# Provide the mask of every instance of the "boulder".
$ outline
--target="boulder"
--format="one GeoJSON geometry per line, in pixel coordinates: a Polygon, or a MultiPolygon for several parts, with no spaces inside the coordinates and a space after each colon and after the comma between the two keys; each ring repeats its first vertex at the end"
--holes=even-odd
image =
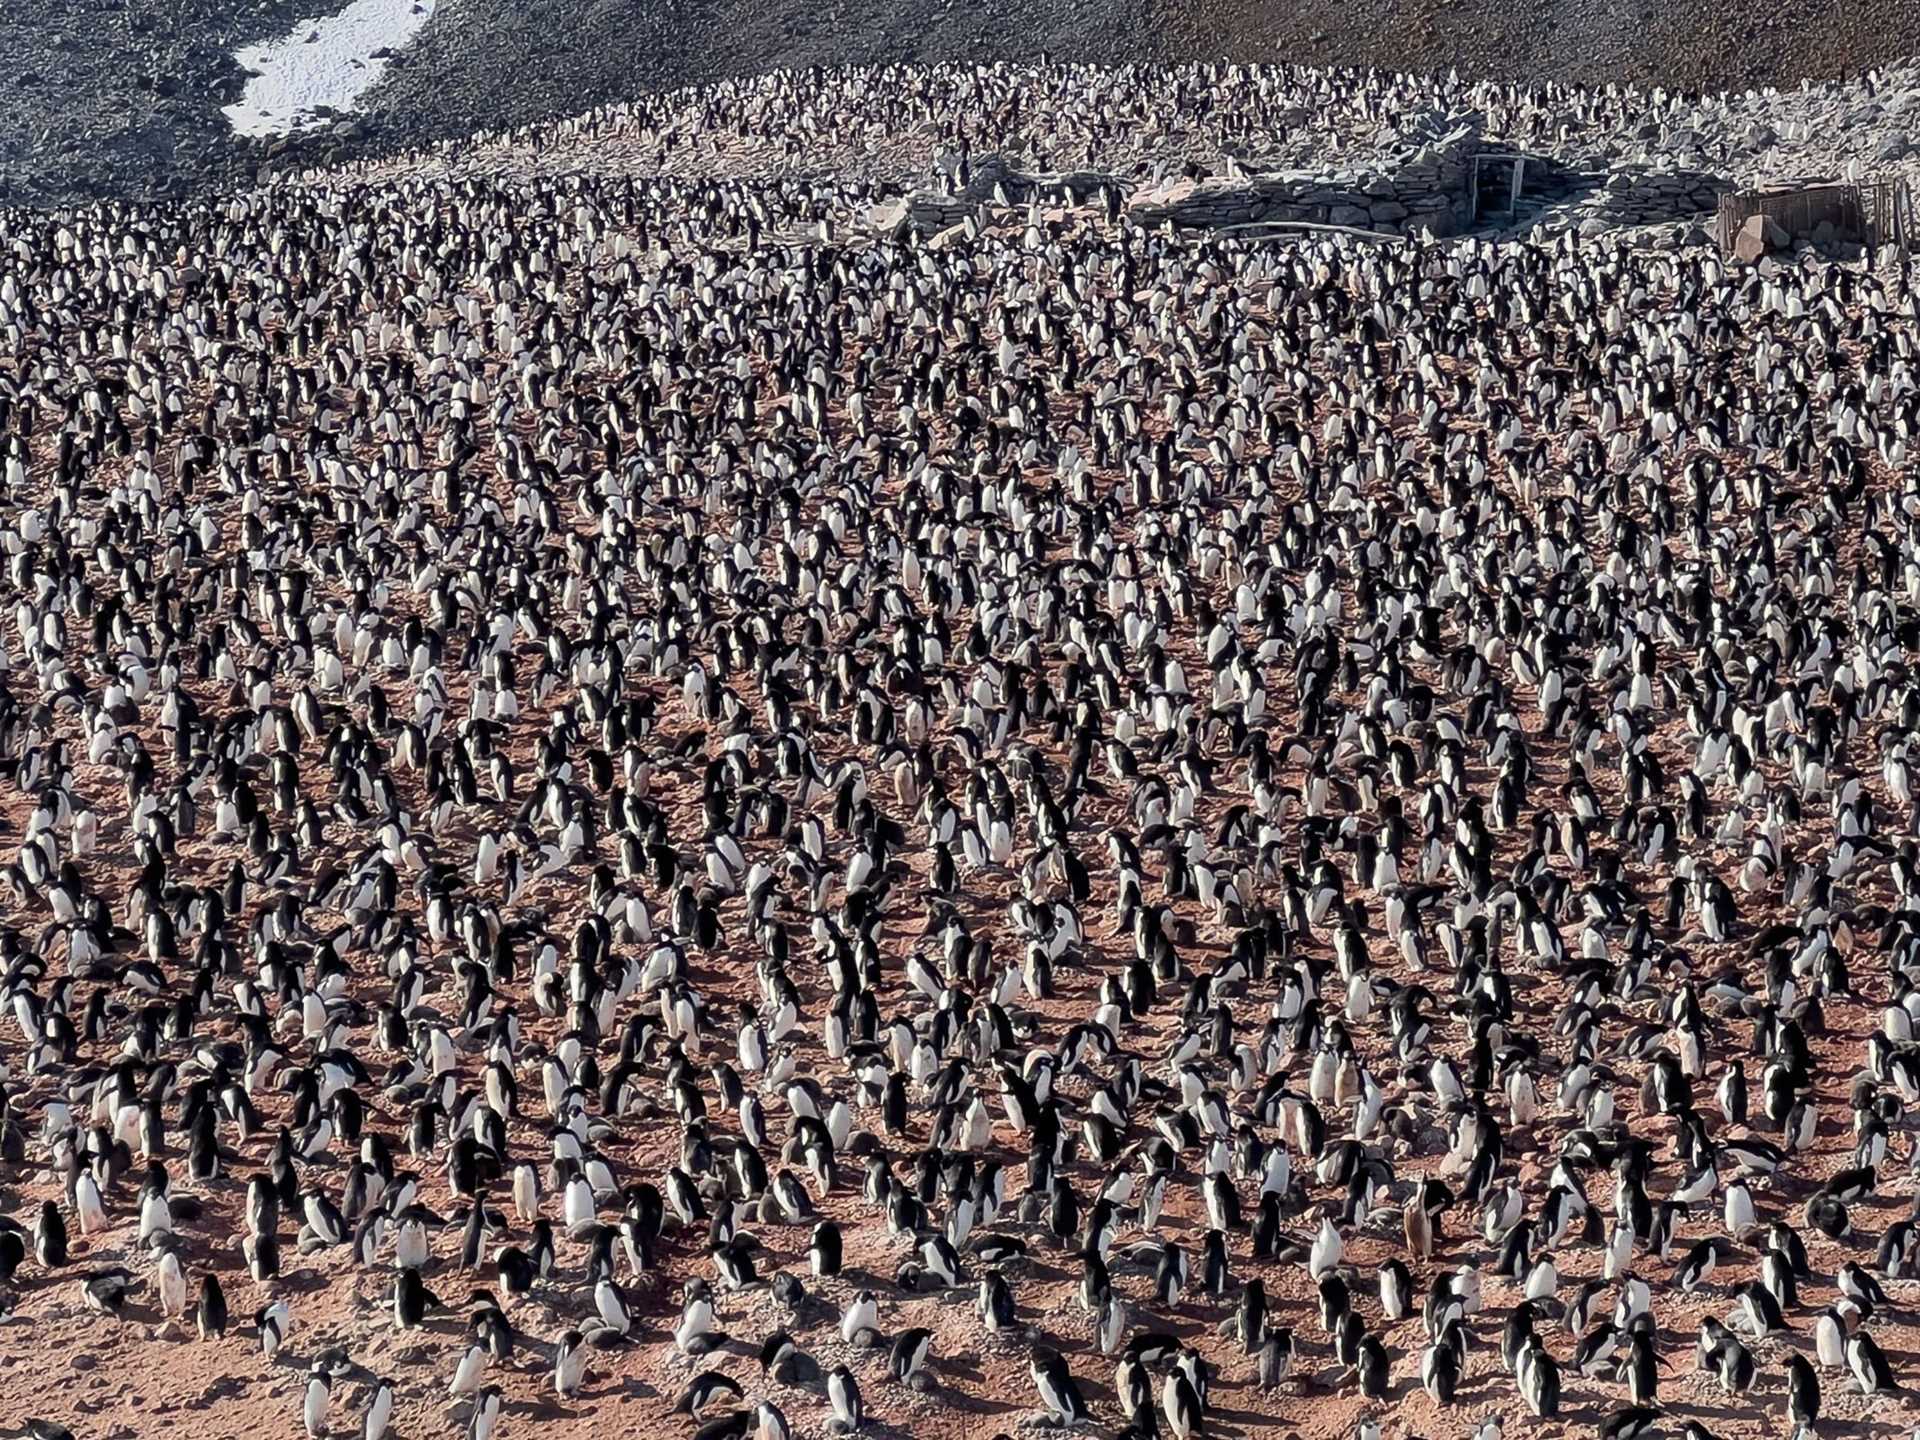
{"type": "Polygon", "coordinates": [[[1734,241],[1734,258],[1750,264],[1772,251],[1786,248],[1792,242],[1789,234],[1772,218],[1763,214],[1750,217],[1741,227],[1734,241]]]}
{"type": "Polygon", "coordinates": [[[904,200],[897,200],[873,207],[868,213],[868,222],[874,231],[895,240],[903,238],[910,225],[910,212],[908,203],[904,200]]]}
{"type": "Polygon", "coordinates": [[[1127,201],[1127,208],[1132,211],[1157,211],[1169,209],[1191,199],[1199,187],[1196,181],[1186,178],[1180,178],[1134,192],[1127,201]]]}

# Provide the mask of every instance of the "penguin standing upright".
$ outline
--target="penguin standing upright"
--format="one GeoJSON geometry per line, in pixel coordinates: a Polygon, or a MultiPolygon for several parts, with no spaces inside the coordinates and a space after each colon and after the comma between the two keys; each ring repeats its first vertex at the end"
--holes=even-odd
{"type": "Polygon", "coordinates": [[[865,1422],[864,1404],[856,1378],[848,1367],[841,1365],[832,1368],[827,1377],[828,1397],[834,1413],[829,1426],[835,1434],[850,1434],[859,1430],[865,1422]]]}
{"type": "Polygon", "coordinates": [[[1169,1432],[1177,1440],[1188,1440],[1203,1433],[1202,1403],[1196,1389],[1186,1375],[1176,1369],[1168,1374],[1163,1384],[1161,1395],[1161,1407],[1169,1432]]]}
{"type": "Polygon", "coordinates": [[[1797,1433],[1810,1431],[1819,1417],[1821,1402],[1820,1387],[1817,1374],[1812,1364],[1802,1354],[1788,1354],[1786,1361],[1786,1381],[1789,1419],[1794,1423],[1797,1433]]]}
{"type": "Polygon", "coordinates": [[[555,1349],[553,1381],[556,1394],[564,1400],[572,1400],[579,1395],[584,1380],[586,1365],[586,1346],[582,1332],[570,1329],[562,1335],[555,1349]]]}
{"type": "Polygon", "coordinates": [[[916,1389],[924,1389],[928,1382],[928,1374],[924,1368],[931,1348],[932,1331],[925,1327],[910,1327],[896,1337],[889,1354],[889,1370],[895,1379],[916,1389]]]}
{"type": "Polygon", "coordinates": [[[309,1372],[304,1393],[302,1415],[306,1431],[311,1440],[321,1440],[328,1434],[328,1418],[331,1402],[331,1377],[318,1367],[309,1372]]]}
{"type": "Polygon", "coordinates": [[[361,1430],[361,1440],[382,1440],[387,1435],[395,1401],[393,1386],[388,1380],[377,1380],[364,1412],[361,1430]]]}
{"type": "Polygon", "coordinates": [[[1086,1405],[1061,1353],[1049,1345],[1036,1345],[1032,1351],[1030,1367],[1034,1383],[1048,1414],[1056,1424],[1071,1426],[1079,1424],[1087,1415],[1086,1405]]]}

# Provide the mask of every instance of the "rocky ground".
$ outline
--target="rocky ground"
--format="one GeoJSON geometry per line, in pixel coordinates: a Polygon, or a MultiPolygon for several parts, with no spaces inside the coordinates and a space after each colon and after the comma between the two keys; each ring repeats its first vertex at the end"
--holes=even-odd
{"type": "Polygon", "coordinates": [[[1906,0],[1786,0],[1777,3],[1668,3],[1664,0],[1290,0],[1197,0],[1165,7],[1166,46],[1183,55],[1222,55],[1247,62],[1292,59],[1307,63],[1445,70],[1522,81],[1553,79],[1600,85],[1619,83],[1707,91],[1839,77],[1914,51],[1920,44],[1920,10],[1906,0]]]}
{"type": "Polygon", "coordinates": [[[220,107],[237,99],[246,78],[230,56],[235,47],[286,30],[303,6],[286,0],[172,0],[164,7],[124,0],[20,0],[0,24],[0,204],[36,204],[108,196],[168,196],[247,173],[248,149],[235,141],[220,107]]]}
{"type": "Polygon", "coordinates": [[[544,120],[664,87],[756,74],[784,66],[954,59],[1194,60],[1211,58],[1365,65],[1521,80],[1556,79],[1713,89],[1838,77],[1920,50],[1920,9],[1903,0],[1651,4],[1645,0],[1308,0],[1281,6],[1238,0],[923,0],[911,6],[868,0],[648,0],[452,0],[367,99],[364,116],[287,143],[236,141],[219,112],[245,81],[230,57],[233,48],[280,34],[306,8],[279,0],[178,0],[164,9],[117,0],[20,0],[25,22],[0,25],[0,203],[42,205],[84,198],[164,196],[255,177],[263,161],[340,159],[544,120]]]}

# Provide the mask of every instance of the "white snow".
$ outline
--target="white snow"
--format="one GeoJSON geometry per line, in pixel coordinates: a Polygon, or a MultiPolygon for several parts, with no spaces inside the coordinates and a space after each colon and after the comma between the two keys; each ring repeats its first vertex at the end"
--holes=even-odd
{"type": "Polygon", "coordinates": [[[314,114],[317,106],[348,113],[385,68],[385,58],[373,59],[373,51],[402,49],[432,14],[438,0],[357,0],[332,17],[301,21],[285,38],[236,50],[237,63],[252,74],[240,101],[223,109],[234,129],[245,136],[274,136],[324,122],[326,117],[314,114]]]}

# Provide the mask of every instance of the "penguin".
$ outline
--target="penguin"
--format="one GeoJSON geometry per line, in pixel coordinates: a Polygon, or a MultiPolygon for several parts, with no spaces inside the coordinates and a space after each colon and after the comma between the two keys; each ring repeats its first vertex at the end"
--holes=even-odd
{"type": "Polygon", "coordinates": [[[42,1204],[34,1235],[34,1252],[39,1265],[50,1270],[62,1268],[68,1263],[68,1233],[64,1222],[53,1202],[48,1200],[42,1204]]]}
{"type": "Polygon", "coordinates": [[[1816,1320],[1814,1330],[1816,1355],[1821,1367],[1830,1370],[1848,1367],[1845,1344],[1849,1334],[1849,1323],[1838,1307],[1827,1307],[1816,1320]]]}
{"type": "Polygon", "coordinates": [[[1361,1395],[1367,1399],[1381,1399],[1386,1396],[1390,1383],[1390,1363],[1384,1346],[1377,1336],[1367,1335],[1361,1339],[1354,1365],[1354,1372],[1361,1395]]]}
{"type": "Polygon", "coordinates": [[[928,1372],[924,1369],[931,1348],[932,1331],[925,1327],[911,1327],[897,1335],[889,1351],[889,1371],[895,1380],[917,1389],[924,1388],[928,1372]]]}
{"type": "Polygon", "coordinates": [[[743,1398],[744,1392],[738,1383],[724,1373],[710,1370],[701,1372],[680,1393],[673,1408],[673,1413],[697,1416],[717,1400],[726,1399],[737,1402],[743,1398]]]}
{"type": "Polygon", "coordinates": [[[1795,1353],[1786,1357],[1786,1378],[1789,1418],[1794,1424],[1797,1432],[1810,1431],[1818,1418],[1820,1410],[1820,1388],[1817,1374],[1812,1364],[1802,1355],[1795,1353]]]}
{"type": "Polygon", "coordinates": [[[1379,1296],[1383,1314],[1388,1321],[1397,1321],[1407,1315],[1412,1299],[1412,1278],[1405,1265],[1396,1258],[1391,1257],[1378,1267],[1379,1296]]]}
{"type": "Polygon", "coordinates": [[[573,1400],[579,1396],[585,1377],[587,1356],[584,1335],[578,1330],[568,1330],[561,1337],[555,1349],[553,1380],[555,1393],[563,1400],[573,1400]]]}
{"type": "Polygon", "coordinates": [[[492,1440],[497,1431],[502,1403],[502,1396],[499,1387],[490,1385],[483,1388],[476,1397],[468,1420],[468,1440],[492,1440]]]}
{"type": "Polygon", "coordinates": [[[1749,1282],[1740,1289],[1741,1308],[1749,1331],[1758,1336],[1769,1336],[1788,1331],[1790,1327],[1786,1323],[1778,1301],[1766,1287],[1757,1282],[1749,1282]]]}
{"type": "Polygon", "coordinates": [[[1531,1339],[1517,1366],[1516,1371],[1523,1400],[1536,1418],[1549,1419],[1558,1416],[1560,1401],[1560,1379],[1557,1366],[1535,1337],[1531,1339]]]}
{"type": "Polygon", "coordinates": [[[1443,1343],[1437,1343],[1427,1347],[1421,1358],[1421,1385],[1438,1406],[1447,1407],[1455,1403],[1460,1380],[1458,1353],[1451,1346],[1443,1343]]]}
{"type": "Polygon", "coordinates": [[[838,1226],[830,1221],[821,1221],[814,1226],[809,1246],[809,1261],[812,1272],[816,1277],[826,1278],[839,1275],[841,1270],[841,1234],[838,1226]]]}
{"type": "Polygon", "coordinates": [[[331,1403],[331,1377],[317,1367],[309,1372],[303,1400],[303,1422],[308,1436],[315,1440],[321,1440],[328,1432],[328,1416],[331,1403]]]}
{"type": "Polygon", "coordinates": [[[844,1365],[837,1365],[829,1372],[827,1378],[828,1397],[834,1413],[828,1427],[836,1434],[850,1434],[858,1431],[865,1422],[865,1414],[859,1386],[851,1370],[844,1365]]]}
{"type": "Polygon", "coordinates": [[[1259,1353],[1257,1367],[1258,1383],[1263,1390],[1275,1389],[1286,1380],[1291,1370],[1294,1351],[1293,1331],[1286,1327],[1269,1327],[1259,1353]]]}
{"type": "Polygon", "coordinates": [[[1176,1369],[1167,1374],[1161,1393],[1161,1409],[1170,1434],[1177,1440],[1187,1440],[1204,1433],[1203,1426],[1202,1401],[1194,1385],[1187,1375],[1176,1369]]]}
{"type": "Polygon", "coordinates": [[[1035,1345],[1031,1355],[1030,1367],[1034,1384],[1040,1395],[1047,1416],[1057,1425],[1076,1426],[1088,1415],[1085,1402],[1059,1351],[1048,1345],[1035,1345]]]}
{"type": "Polygon", "coordinates": [[[292,1328],[291,1312],[285,1300],[279,1298],[256,1312],[254,1319],[262,1357],[271,1362],[276,1358],[292,1328]]]}
{"type": "Polygon", "coordinates": [[[1659,1412],[1649,1407],[1631,1406],[1608,1416],[1601,1424],[1600,1431],[1605,1440],[1637,1440],[1655,1427],[1659,1420],[1659,1412]]]}
{"type": "Polygon", "coordinates": [[[1850,1335],[1845,1343],[1845,1354],[1848,1367],[1862,1395],[1870,1396],[1899,1389],[1885,1356],[1870,1334],[1863,1329],[1850,1335]]]}
{"type": "MultiPolygon", "coordinates": [[[[109,1316],[119,1316],[123,1311],[128,1297],[135,1284],[133,1275],[122,1267],[110,1267],[89,1273],[80,1283],[81,1298],[88,1308],[109,1316]]],[[[177,1272],[177,1258],[169,1250],[162,1258],[172,1261],[177,1272]]],[[[179,1286],[180,1299],[184,1300],[184,1281],[179,1286]]]]}
{"type": "Polygon", "coordinates": [[[425,1285],[417,1268],[405,1267],[398,1272],[392,1291],[392,1307],[396,1330],[415,1329],[422,1325],[429,1311],[440,1307],[441,1302],[425,1285]]]}
{"type": "Polygon", "coordinates": [[[1684,1294],[1692,1294],[1709,1281],[1717,1263],[1719,1241],[1714,1237],[1706,1237],[1692,1246],[1674,1273],[1674,1283],[1684,1294]]]}
{"type": "Polygon", "coordinates": [[[476,1395],[480,1389],[482,1376],[488,1367],[491,1358],[485,1344],[474,1343],[468,1346],[457,1361],[454,1373],[448,1385],[448,1395],[455,1398],[476,1395]]]}
{"type": "Polygon", "coordinates": [[[387,1434],[394,1405],[394,1390],[389,1380],[377,1380],[362,1417],[361,1440],[381,1440],[387,1434]]]}
{"type": "Polygon", "coordinates": [[[856,1293],[843,1312],[840,1329],[842,1341],[852,1345],[872,1344],[879,1338],[877,1301],[872,1291],[864,1289],[856,1293]]]}
{"type": "Polygon", "coordinates": [[[224,1292],[215,1273],[209,1270],[202,1275],[199,1295],[195,1308],[196,1329],[200,1339],[224,1338],[229,1323],[229,1311],[224,1292]]]}

